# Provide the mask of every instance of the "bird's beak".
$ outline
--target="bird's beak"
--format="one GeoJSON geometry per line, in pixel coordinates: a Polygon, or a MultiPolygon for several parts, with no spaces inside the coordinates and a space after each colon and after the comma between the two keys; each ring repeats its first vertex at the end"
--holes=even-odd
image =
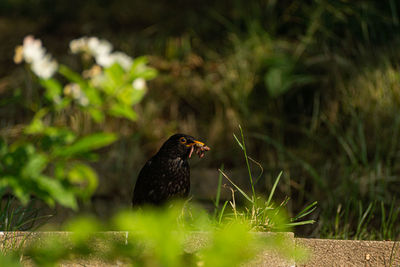
{"type": "Polygon", "coordinates": [[[191,147],[197,144],[197,145],[202,146],[206,145],[202,142],[196,140],[192,140],[194,141],[185,145],[188,147],[191,147]]]}
{"type": "Polygon", "coordinates": [[[194,151],[201,159],[204,156],[205,152],[210,150],[211,149],[202,142],[195,140],[190,140],[191,142],[185,145],[188,147],[190,147],[189,157],[189,159],[194,151]]]}

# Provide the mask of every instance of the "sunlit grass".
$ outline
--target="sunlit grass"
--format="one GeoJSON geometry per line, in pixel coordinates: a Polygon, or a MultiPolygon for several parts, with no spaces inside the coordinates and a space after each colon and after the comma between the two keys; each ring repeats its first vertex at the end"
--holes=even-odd
{"type": "Polygon", "coordinates": [[[262,166],[256,161],[248,156],[246,148],[244,134],[239,124],[240,135],[240,139],[234,134],[235,140],[243,152],[251,190],[251,195],[242,190],[222,169],[219,169],[220,174],[215,209],[215,213],[218,218],[218,222],[221,222],[222,218],[226,220],[232,219],[239,220],[241,219],[250,222],[252,229],[259,231],[290,231],[296,226],[312,224],[316,221],[312,220],[305,220],[301,219],[312,213],[316,208],[317,202],[315,201],[304,208],[297,215],[290,217],[285,209],[290,198],[286,198],[279,204],[274,203],[274,194],[282,175],[282,170],[278,175],[269,193],[268,197],[261,196],[256,194],[256,185],[263,173],[262,166]],[[232,199],[225,202],[221,209],[219,209],[219,196],[221,188],[221,174],[232,186],[232,199]],[[261,168],[261,172],[257,178],[253,178],[250,162],[251,161],[261,168]],[[244,207],[236,205],[236,191],[245,199],[245,203],[244,207]],[[228,202],[231,209],[226,209],[228,202]]]}

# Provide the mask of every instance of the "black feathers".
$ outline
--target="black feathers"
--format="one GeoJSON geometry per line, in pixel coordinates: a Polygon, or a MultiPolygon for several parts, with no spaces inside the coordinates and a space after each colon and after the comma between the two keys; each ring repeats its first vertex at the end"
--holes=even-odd
{"type": "Polygon", "coordinates": [[[210,149],[202,143],[196,140],[191,136],[183,134],[175,134],[168,139],[162,146],[156,155],[153,156],[144,166],[141,170],[137,179],[134,191],[132,202],[133,206],[147,204],[161,204],[173,198],[184,198],[188,196],[190,189],[190,171],[188,159],[194,151],[200,156],[203,156],[205,151],[210,149]]]}

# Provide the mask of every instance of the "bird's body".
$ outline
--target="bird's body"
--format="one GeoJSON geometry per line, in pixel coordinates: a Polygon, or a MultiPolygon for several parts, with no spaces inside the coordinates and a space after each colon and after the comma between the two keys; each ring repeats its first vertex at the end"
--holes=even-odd
{"type": "Polygon", "coordinates": [[[173,198],[186,198],[190,190],[190,169],[188,159],[194,151],[202,157],[209,148],[202,143],[196,140],[191,136],[183,134],[175,134],[168,139],[159,150],[157,154],[152,157],[144,166],[140,172],[135,186],[132,203],[135,206],[146,204],[160,205],[173,198]]]}

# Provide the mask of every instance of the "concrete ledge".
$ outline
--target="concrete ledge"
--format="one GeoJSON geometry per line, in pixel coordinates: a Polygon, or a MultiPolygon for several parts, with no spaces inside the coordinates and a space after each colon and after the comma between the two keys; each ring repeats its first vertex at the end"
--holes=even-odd
{"type": "Polygon", "coordinates": [[[296,246],[305,247],[310,253],[310,258],[304,263],[297,263],[297,266],[319,266],[375,266],[400,266],[400,242],[386,241],[366,241],[344,240],[315,239],[295,238],[296,246]]]}
{"type": "MultiPolygon", "coordinates": [[[[0,232],[0,248],[2,251],[11,250],[17,250],[28,246],[34,243],[39,246],[46,243],[47,238],[59,238],[67,248],[71,246],[71,238],[73,234],[69,232],[0,232]]],[[[279,250],[267,246],[251,261],[244,266],[254,266],[266,267],[270,266],[279,267],[284,267],[295,266],[294,259],[288,259],[280,254],[279,250]]],[[[186,239],[184,246],[184,250],[190,254],[204,247],[211,241],[207,233],[201,232],[195,232],[186,239]]],[[[295,246],[294,233],[265,233],[257,232],[253,234],[258,238],[266,239],[279,238],[287,249],[294,249],[295,246]]],[[[89,259],[76,259],[73,261],[62,262],[62,266],[110,266],[110,262],[106,263],[97,258],[89,259]]],[[[95,235],[106,239],[116,241],[122,244],[127,244],[129,241],[129,232],[100,232],[95,235]]],[[[93,242],[96,250],[101,251],[104,246],[104,239],[99,242],[93,242]]],[[[29,259],[24,258],[23,266],[33,266],[29,259]]],[[[114,263],[119,266],[129,266],[131,265],[119,261],[114,263]]],[[[247,249],[244,246],[243,250],[247,249]]]]}
{"type": "MultiPolygon", "coordinates": [[[[283,237],[285,241],[285,245],[288,250],[295,247],[304,248],[309,251],[309,258],[304,262],[297,262],[287,259],[281,255],[280,251],[272,248],[266,248],[253,260],[244,266],[272,266],[276,267],[303,266],[372,266],[400,266],[400,242],[386,241],[364,241],[342,240],[295,238],[293,233],[253,233],[259,238],[283,237]]],[[[22,248],[34,242],[40,245],[44,243],[47,237],[65,238],[67,247],[72,234],[68,232],[0,232],[0,247],[2,251],[22,248]]],[[[207,233],[195,232],[185,241],[185,251],[189,253],[194,252],[207,245],[210,240],[207,233]]],[[[72,262],[63,262],[62,266],[105,266],[109,266],[109,263],[103,263],[101,259],[85,260],[76,259],[72,262]]],[[[104,237],[108,240],[112,240],[123,243],[128,242],[129,232],[101,232],[97,235],[104,237]]],[[[25,260],[22,265],[31,266],[29,260],[25,260]]],[[[101,250],[102,244],[96,244],[96,249],[101,250]]],[[[118,267],[127,265],[118,261],[118,267]]]]}

